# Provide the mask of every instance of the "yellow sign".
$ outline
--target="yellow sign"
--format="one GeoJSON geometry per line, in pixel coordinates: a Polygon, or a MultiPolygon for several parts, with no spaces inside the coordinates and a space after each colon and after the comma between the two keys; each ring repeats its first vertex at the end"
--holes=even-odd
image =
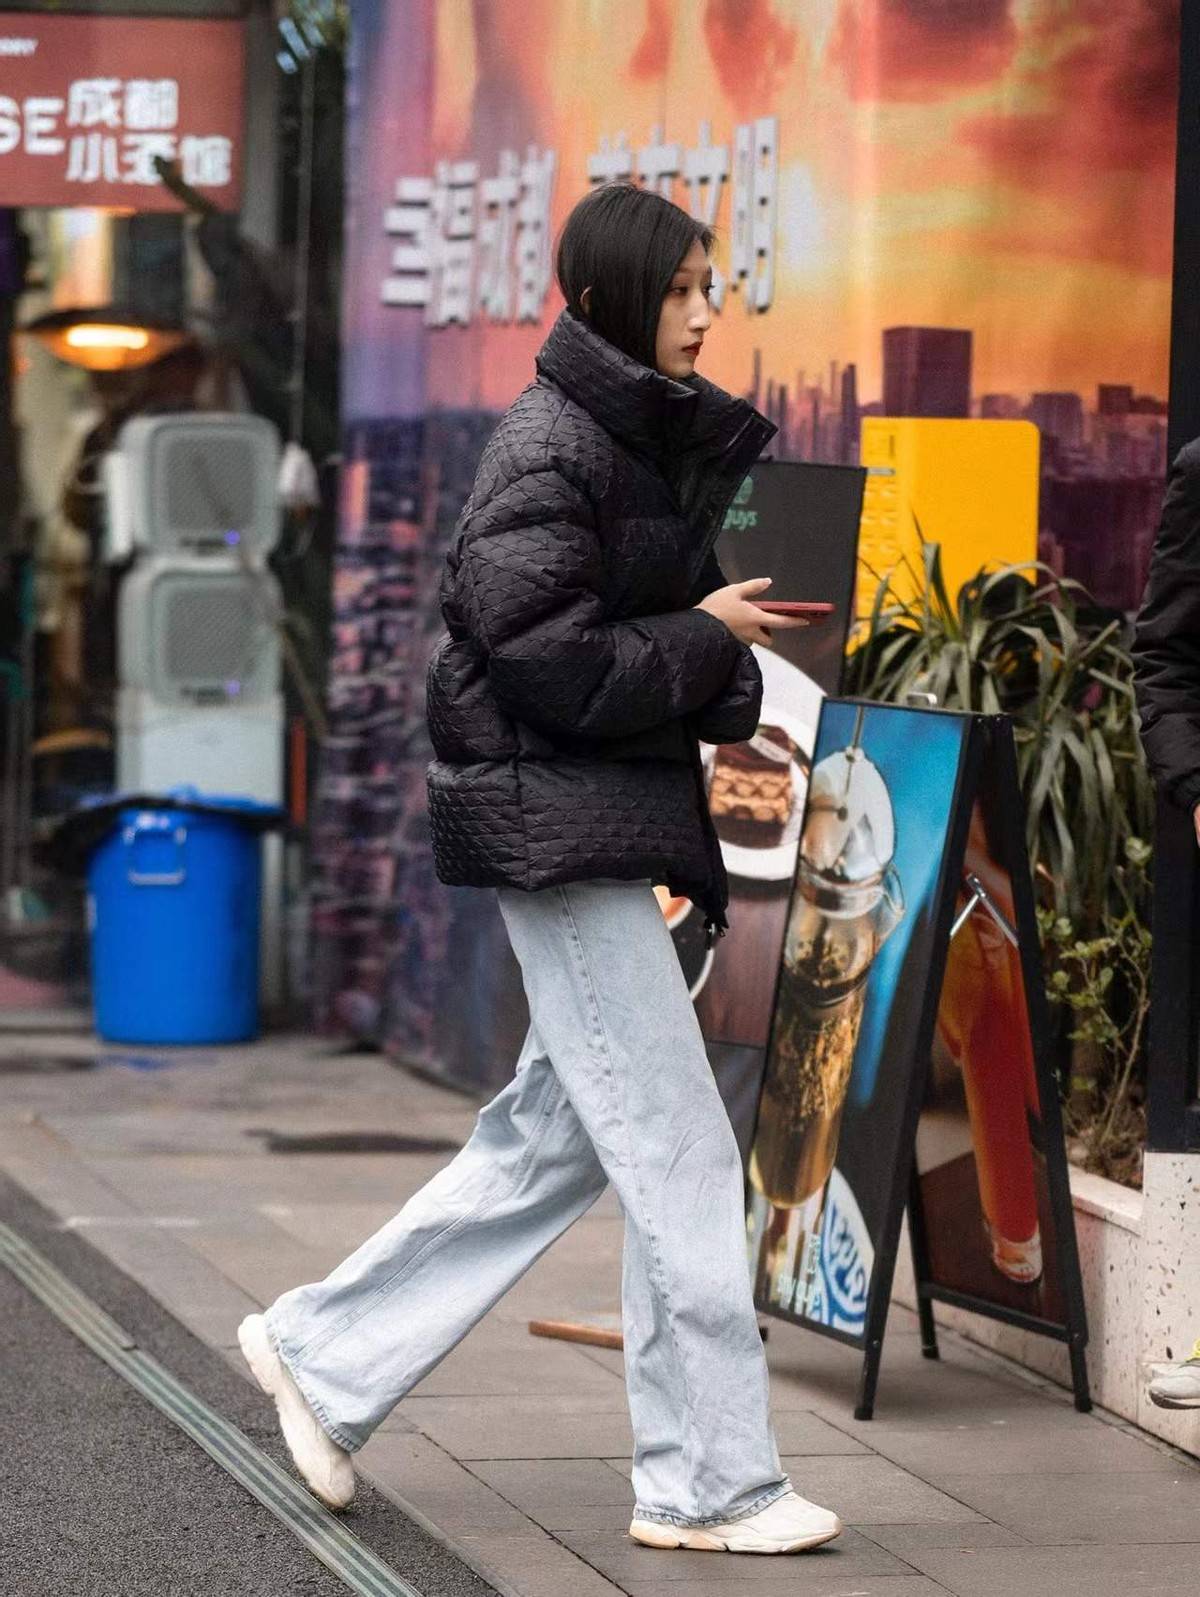
{"type": "Polygon", "coordinates": [[[992,570],[1008,564],[1032,563],[1037,557],[1039,468],[1039,432],[1032,422],[1017,420],[866,417],[862,423],[861,462],[868,470],[860,530],[857,605],[859,619],[869,616],[880,581],[887,576],[898,600],[910,601],[922,591],[922,540],[939,544],[947,592],[953,603],[961,586],[986,565],[992,570]]]}

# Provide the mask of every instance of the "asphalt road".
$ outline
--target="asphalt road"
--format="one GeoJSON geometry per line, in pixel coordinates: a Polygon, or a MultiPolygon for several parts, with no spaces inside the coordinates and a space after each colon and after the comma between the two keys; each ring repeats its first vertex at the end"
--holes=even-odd
{"type": "MultiPolygon", "coordinates": [[[[349,1589],[202,1449],[89,1349],[8,1271],[0,1265],[0,1565],[4,1591],[14,1597],[321,1597],[344,1597],[349,1589]]],[[[243,1431],[265,1453],[288,1468],[269,1402],[81,1238],[57,1229],[52,1215],[0,1175],[0,1219],[46,1256],[195,1394],[243,1431]]],[[[386,1498],[360,1481],[354,1507],[339,1518],[352,1532],[426,1597],[495,1597],[491,1587],[408,1519],[386,1498]]]]}

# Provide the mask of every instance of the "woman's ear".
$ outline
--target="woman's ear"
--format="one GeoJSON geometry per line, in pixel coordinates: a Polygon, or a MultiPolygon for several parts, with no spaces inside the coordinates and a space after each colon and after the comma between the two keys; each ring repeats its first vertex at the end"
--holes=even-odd
{"type": "Polygon", "coordinates": [[[582,291],[580,298],[580,304],[585,316],[590,317],[592,290],[590,286],[582,291]]]}

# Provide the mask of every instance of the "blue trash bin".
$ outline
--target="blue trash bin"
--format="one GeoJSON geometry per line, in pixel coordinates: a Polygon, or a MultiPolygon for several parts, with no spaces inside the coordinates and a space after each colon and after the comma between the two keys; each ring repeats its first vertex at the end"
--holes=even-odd
{"type": "Polygon", "coordinates": [[[196,809],[178,802],[168,807],[140,801],[115,811],[114,824],[91,850],[87,868],[95,1027],[106,1041],[145,1044],[216,1044],[248,1041],[257,1035],[261,874],[260,837],[264,819],[278,817],[277,809],[251,800],[195,795],[196,809]]]}

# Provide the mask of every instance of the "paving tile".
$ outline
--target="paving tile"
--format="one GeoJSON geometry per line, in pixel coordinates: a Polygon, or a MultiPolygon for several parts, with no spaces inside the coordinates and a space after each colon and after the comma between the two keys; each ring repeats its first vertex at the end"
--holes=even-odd
{"type": "Polygon", "coordinates": [[[214,1221],[182,1234],[189,1249],[213,1265],[222,1275],[263,1304],[269,1304],[289,1288],[322,1279],[338,1261],[337,1254],[302,1247],[262,1217],[250,1211],[234,1222],[214,1221]]]}
{"type": "Polygon", "coordinates": [[[1099,1419],[1047,1406],[1046,1410],[1021,1410],[1005,1417],[993,1417],[974,1424],[962,1423],[952,1430],[941,1428],[927,1431],[895,1429],[874,1424],[857,1428],[876,1452],[928,1480],[939,1483],[946,1477],[972,1473],[1019,1474],[1169,1472],[1178,1468],[1172,1457],[1143,1439],[1099,1419]]]}
{"type": "Polygon", "coordinates": [[[400,1205],[394,1196],[374,1202],[348,1202],[338,1198],[319,1203],[266,1201],[257,1206],[286,1234],[306,1246],[334,1250],[339,1259],[346,1256],[393,1218],[400,1205]]]}
{"type": "Polygon", "coordinates": [[[961,1522],[972,1518],[972,1512],[954,1497],[919,1480],[885,1459],[874,1457],[784,1457],[782,1463],[798,1493],[836,1512],[846,1524],[961,1522]]]}
{"type": "Polygon", "coordinates": [[[616,1473],[598,1458],[545,1461],[512,1460],[478,1461],[471,1466],[475,1473],[542,1527],[562,1537],[564,1532],[609,1532],[625,1536],[634,1506],[634,1496],[628,1476],[616,1473]]]}
{"type": "Polygon", "coordinates": [[[526,1393],[546,1395],[580,1393],[608,1393],[616,1406],[624,1404],[624,1379],[583,1356],[574,1345],[529,1337],[526,1325],[506,1323],[489,1316],[414,1389],[413,1396],[495,1396],[526,1393]]]}
{"type": "MultiPolygon", "coordinates": [[[[1180,1463],[1173,1472],[998,1475],[966,1474],[944,1478],[941,1483],[947,1493],[996,1522],[1016,1531],[1032,1544],[1123,1543],[1135,1536],[1139,1543],[1200,1541],[1200,1468],[1180,1463]]],[[[1198,1567],[1195,1589],[1200,1589],[1200,1571],[1198,1567]]],[[[892,1516],[875,1516],[880,1522],[892,1516]]]]}
{"type": "Polygon", "coordinates": [[[515,1597],[610,1597],[620,1590],[554,1538],[539,1530],[518,1534],[457,1535],[452,1544],[467,1556],[474,1567],[515,1597]]]}
{"type": "Polygon", "coordinates": [[[572,1227],[570,1247],[553,1246],[510,1291],[504,1300],[505,1318],[576,1320],[619,1315],[621,1303],[621,1245],[618,1227],[606,1238],[603,1229],[594,1227],[576,1239],[574,1234],[581,1226],[572,1227]]]}
{"type": "Polygon", "coordinates": [[[477,1461],[471,1466],[472,1475],[501,1494],[524,1512],[536,1517],[538,1512],[578,1506],[621,1505],[628,1511],[633,1505],[629,1480],[614,1472],[599,1458],[549,1460],[509,1459],[477,1461]]]}
{"type": "Polygon", "coordinates": [[[488,1532],[530,1533],[529,1518],[422,1435],[376,1432],[357,1456],[355,1464],[387,1494],[438,1527],[446,1535],[458,1536],[488,1532]]]}
{"type": "Polygon", "coordinates": [[[236,1115],[156,1102],[115,1112],[97,1113],[59,1111],[45,1115],[46,1124],[87,1158],[172,1155],[184,1152],[237,1155],[247,1152],[247,1142],[236,1115]]]}
{"type": "Polygon", "coordinates": [[[6,1173],[40,1202],[64,1220],[75,1215],[134,1213],[139,1212],[117,1189],[102,1180],[62,1142],[36,1125],[26,1127],[26,1151],[23,1155],[10,1154],[3,1160],[6,1173]]]}
{"type": "Polygon", "coordinates": [[[379,1425],[373,1435],[381,1435],[394,1433],[415,1434],[420,1434],[418,1427],[404,1414],[402,1402],[396,1406],[379,1425]]]}
{"type": "Polygon", "coordinates": [[[881,1380],[873,1421],[856,1421],[852,1411],[857,1399],[857,1375],[849,1387],[815,1384],[810,1387],[812,1410],[869,1445],[875,1426],[883,1430],[950,1431],[1012,1417],[1020,1413],[1069,1416],[1075,1413],[1069,1402],[1047,1397],[1031,1385],[994,1376],[990,1371],[957,1368],[943,1364],[927,1364],[924,1369],[898,1370],[887,1381],[881,1380]],[[930,1378],[929,1371],[938,1372],[942,1378],[930,1378]]]}
{"type": "Polygon", "coordinates": [[[864,1442],[846,1434],[818,1416],[806,1411],[780,1410],[772,1403],[772,1418],[777,1444],[781,1454],[792,1455],[853,1456],[868,1455],[871,1451],[864,1442]]]}
{"type": "Polygon", "coordinates": [[[205,1344],[219,1350],[237,1350],[240,1359],[236,1336],[237,1327],[245,1316],[260,1310],[263,1304],[212,1273],[199,1274],[188,1263],[176,1271],[160,1270],[151,1274],[139,1268],[127,1268],[127,1272],[152,1296],[205,1344]]]}
{"type": "Polygon", "coordinates": [[[937,1362],[921,1357],[919,1338],[906,1332],[887,1338],[873,1422],[854,1421],[862,1370],[862,1355],[821,1336],[783,1322],[772,1322],[767,1351],[775,1407],[804,1406],[869,1444],[872,1426],[909,1429],[955,1428],[959,1424],[1008,1415],[1017,1410],[1061,1408],[1073,1413],[1065,1396],[1060,1405],[1037,1388],[956,1347],[937,1362]]]}
{"type": "Polygon", "coordinates": [[[858,1524],[855,1529],[885,1549],[911,1562],[910,1553],[928,1549],[958,1549],[966,1551],[1023,1546],[1028,1545],[1023,1538],[1009,1529],[981,1519],[959,1523],[929,1522],[918,1524],[858,1524]]]}
{"type": "Polygon", "coordinates": [[[1016,1548],[1000,1551],[930,1550],[909,1553],[910,1560],[956,1597],[1062,1597],[1194,1597],[1200,1586],[1200,1542],[1184,1545],[1149,1545],[1016,1548]]]}
{"type": "Polygon", "coordinates": [[[835,1543],[809,1554],[781,1559],[746,1555],[715,1558],[710,1552],[651,1549],[636,1544],[623,1532],[596,1533],[559,1531],[560,1539],[599,1572],[629,1591],[641,1581],[660,1581],[671,1586],[678,1597],[693,1591],[693,1582],[709,1583],[731,1597],[743,1588],[755,1591],[775,1584],[786,1569],[788,1578],[813,1574],[825,1583],[825,1589],[849,1592],[861,1576],[912,1576],[912,1567],[849,1529],[835,1543]]]}
{"type": "Polygon", "coordinates": [[[195,1211],[196,1204],[221,1204],[224,1198],[252,1209],[264,1204],[311,1205],[314,1192],[335,1194],[333,1206],[382,1205],[386,1213],[397,1213],[410,1194],[422,1184],[420,1170],[407,1174],[405,1168],[434,1162],[393,1155],[337,1154],[263,1154],[258,1143],[244,1137],[245,1146],[239,1153],[208,1153],[194,1151],[183,1145],[172,1153],[142,1154],[135,1157],[92,1157],[89,1164],[115,1186],[144,1198],[152,1192],[160,1203],[174,1201],[195,1211]]]}
{"type": "Polygon", "coordinates": [[[230,1344],[241,1318],[260,1307],[264,1300],[256,1293],[246,1291],[215,1266],[180,1240],[183,1233],[118,1225],[89,1225],[84,1232],[88,1242],[134,1279],[172,1313],[214,1346],[230,1344]]]}
{"type": "Polygon", "coordinates": [[[583,1344],[577,1344],[580,1353],[588,1359],[624,1379],[624,1356],[622,1351],[583,1344]]]}
{"type": "Polygon", "coordinates": [[[409,1397],[402,1405],[406,1418],[453,1455],[464,1460],[513,1459],[602,1458],[631,1451],[632,1437],[623,1392],[607,1396],[601,1394],[509,1397],[409,1397]]]}
{"type": "MultiPolygon", "coordinates": [[[[866,1456],[870,1453],[869,1447],[815,1415],[801,1410],[778,1410],[773,1407],[772,1418],[778,1447],[781,1453],[792,1455],[866,1456]]],[[[624,1392],[623,1383],[617,1390],[624,1392]]],[[[540,1380],[536,1383],[541,1390],[540,1380]]]]}
{"type": "MultiPolygon", "coordinates": [[[[840,1576],[833,1561],[835,1554],[819,1551],[796,1558],[755,1560],[730,1558],[722,1561],[736,1564],[736,1573],[747,1563],[765,1563],[772,1578],[755,1579],[752,1589],[756,1597],[946,1597],[946,1588],[923,1576],[840,1576]]],[[[728,1597],[735,1588],[728,1579],[691,1577],[685,1585],[678,1579],[637,1579],[622,1587],[628,1597],[685,1597],[728,1597]]],[[[708,1558],[713,1566],[719,1561],[710,1554],[685,1555],[673,1552],[662,1556],[673,1559],[684,1557],[708,1558]]]]}

